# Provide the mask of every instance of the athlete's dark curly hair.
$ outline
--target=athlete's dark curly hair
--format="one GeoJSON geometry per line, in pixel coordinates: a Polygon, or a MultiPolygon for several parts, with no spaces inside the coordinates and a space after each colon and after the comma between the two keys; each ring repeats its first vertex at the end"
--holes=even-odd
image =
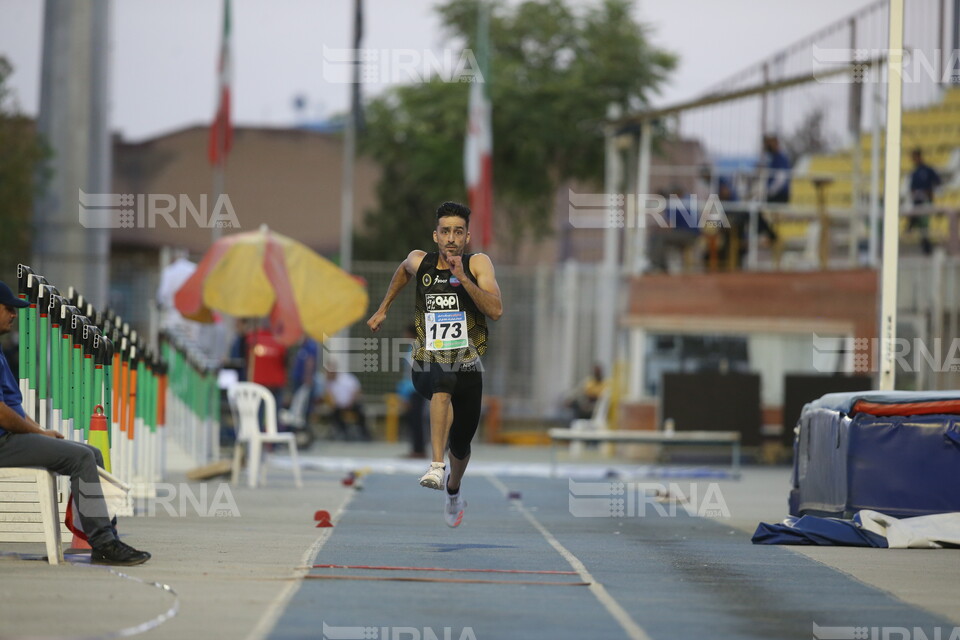
{"type": "Polygon", "coordinates": [[[466,225],[469,229],[469,225],[471,212],[470,208],[462,204],[450,201],[447,201],[440,205],[437,210],[437,220],[443,217],[450,216],[458,216],[463,218],[466,222],[466,225]]]}

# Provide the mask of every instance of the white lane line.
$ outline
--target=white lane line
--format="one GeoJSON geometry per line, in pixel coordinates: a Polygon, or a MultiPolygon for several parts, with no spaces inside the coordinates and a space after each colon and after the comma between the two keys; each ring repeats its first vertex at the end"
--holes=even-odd
{"type": "MultiPolygon", "coordinates": [[[[335,528],[324,528],[319,536],[303,555],[299,564],[295,569],[290,580],[270,603],[257,625],[250,631],[245,640],[263,640],[270,633],[291,599],[303,582],[305,575],[312,569],[313,561],[332,534],[335,528]]],[[[355,495],[356,491],[351,491],[332,519],[334,523],[338,522],[355,495]]]]}
{"type": "MultiPolygon", "coordinates": [[[[590,584],[589,589],[610,614],[620,625],[632,640],[652,640],[645,632],[616,601],[609,593],[602,584],[593,577],[582,562],[571,552],[562,545],[521,503],[515,502],[522,514],[543,536],[546,540],[568,563],[579,575],[583,581],[590,584]]],[[[509,489],[495,477],[488,475],[486,477],[505,497],[509,495],[509,489]]]]}

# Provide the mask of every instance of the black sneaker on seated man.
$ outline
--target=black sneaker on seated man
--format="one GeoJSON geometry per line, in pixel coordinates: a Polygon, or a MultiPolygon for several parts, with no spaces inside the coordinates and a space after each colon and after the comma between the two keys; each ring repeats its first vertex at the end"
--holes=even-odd
{"type": "Polygon", "coordinates": [[[93,548],[91,555],[91,564],[130,566],[142,564],[151,558],[151,554],[147,552],[137,550],[119,540],[114,540],[105,544],[93,548]]]}

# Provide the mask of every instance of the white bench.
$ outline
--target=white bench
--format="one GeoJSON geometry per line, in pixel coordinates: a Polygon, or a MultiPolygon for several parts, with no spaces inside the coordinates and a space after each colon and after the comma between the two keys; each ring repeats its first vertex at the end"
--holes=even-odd
{"type": "Polygon", "coordinates": [[[731,431],[653,431],[619,430],[600,430],[584,431],[566,428],[553,428],[548,430],[548,434],[551,439],[551,476],[556,477],[557,462],[556,457],[556,442],[561,441],[576,442],[595,441],[643,444],[724,446],[731,446],[731,472],[734,477],[740,477],[740,449],[741,433],[731,431]]]}
{"type": "Polygon", "coordinates": [[[58,503],[56,475],[45,469],[34,467],[9,467],[0,469],[0,542],[45,542],[49,564],[58,564],[64,561],[58,503]]]}

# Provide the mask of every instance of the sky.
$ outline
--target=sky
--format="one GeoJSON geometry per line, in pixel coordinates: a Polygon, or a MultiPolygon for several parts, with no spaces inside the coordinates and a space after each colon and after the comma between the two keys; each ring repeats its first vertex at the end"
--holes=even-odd
{"type": "MultiPolygon", "coordinates": [[[[213,118],[222,7],[222,0],[113,0],[111,12],[110,127],[128,141],[140,141],[185,127],[207,124],[213,118]]],[[[307,120],[319,120],[346,109],[350,86],[338,80],[334,50],[352,47],[352,0],[233,0],[234,121],[237,126],[292,126],[307,120]],[[303,97],[304,108],[294,107],[296,97],[303,97]]],[[[862,0],[639,0],[634,10],[637,19],[651,27],[650,41],[681,56],[679,66],[656,103],[668,104],[696,96],[724,79],[837,20],[847,17],[866,3],[862,0]]],[[[430,58],[451,69],[460,61],[443,49],[447,40],[432,9],[438,0],[365,0],[365,48],[377,50],[383,60],[402,50],[414,58],[407,71],[388,73],[388,64],[381,65],[385,78],[410,79],[430,58]]],[[[0,0],[0,55],[6,56],[15,68],[9,83],[22,112],[36,116],[39,101],[43,0],[0,0]]],[[[390,82],[365,83],[366,96],[381,92],[390,82]]],[[[596,6],[600,0],[569,0],[576,6],[596,6]]]]}

